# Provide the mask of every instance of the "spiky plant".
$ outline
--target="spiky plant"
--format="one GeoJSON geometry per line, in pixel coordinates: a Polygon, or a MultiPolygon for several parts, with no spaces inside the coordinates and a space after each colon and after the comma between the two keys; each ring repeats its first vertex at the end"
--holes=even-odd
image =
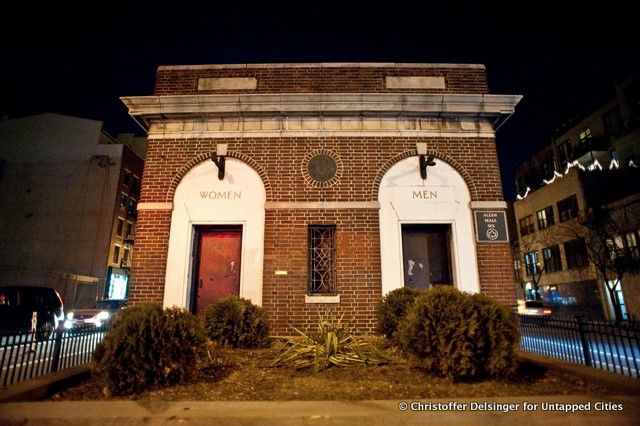
{"type": "Polygon", "coordinates": [[[366,339],[360,336],[356,336],[351,333],[349,325],[343,321],[344,314],[337,319],[331,314],[325,317],[320,317],[318,325],[318,332],[314,334],[306,333],[292,326],[299,337],[287,340],[278,356],[273,362],[274,366],[291,365],[296,369],[312,368],[314,373],[332,366],[347,366],[355,364],[380,365],[389,363],[392,359],[386,354],[377,348],[366,339]]]}

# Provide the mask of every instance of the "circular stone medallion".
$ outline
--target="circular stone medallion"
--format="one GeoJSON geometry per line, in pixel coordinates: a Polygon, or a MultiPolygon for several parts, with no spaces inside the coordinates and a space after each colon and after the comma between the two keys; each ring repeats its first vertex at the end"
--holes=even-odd
{"type": "Polygon", "coordinates": [[[337,171],[337,166],[335,160],[327,154],[322,153],[314,156],[308,161],[307,168],[310,177],[319,182],[327,182],[335,176],[337,171]]]}

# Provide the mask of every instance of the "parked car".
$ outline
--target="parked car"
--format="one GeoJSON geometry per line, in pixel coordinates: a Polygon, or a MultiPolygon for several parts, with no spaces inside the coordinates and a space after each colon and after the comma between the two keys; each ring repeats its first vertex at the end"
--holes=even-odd
{"type": "Polygon", "coordinates": [[[530,300],[525,301],[523,300],[518,300],[518,313],[526,315],[536,315],[547,316],[552,314],[551,308],[544,305],[542,301],[530,300]]]}
{"type": "Polygon", "coordinates": [[[32,327],[32,318],[35,311],[37,316],[36,329],[36,336],[38,340],[46,340],[61,323],[64,317],[63,300],[55,289],[48,287],[26,286],[5,286],[0,288],[0,331],[5,333],[26,332],[30,331],[32,327]]]}
{"type": "Polygon", "coordinates": [[[120,310],[127,306],[127,299],[103,299],[95,302],[94,308],[80,309],[76,309],[67,313],[66,319],[64,323],[65,328],[72,328],[85,325],[92,325],[96,327],[101,327],[110,323],[120,310]]]}

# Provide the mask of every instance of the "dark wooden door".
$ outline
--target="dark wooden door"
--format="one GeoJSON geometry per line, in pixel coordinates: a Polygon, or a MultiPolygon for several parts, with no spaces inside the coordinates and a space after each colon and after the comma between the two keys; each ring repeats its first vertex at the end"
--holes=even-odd
{"type": "Polygon", "coordinates": [[[208,305],[228,296],[233,295],[239,295],[240,283],[241,242],[242,233],[241,228],[231,228],[203,229],[198,232],[198,253],[195,301],[195,313],[199,312],[208,305]]]}
{"type": "Polygon", "coordinates": [[[404,286],[427,289],[437,284],[452,284],[451,277],[449,232],[450,225],[402,225],[402,231],[404,286]]]}

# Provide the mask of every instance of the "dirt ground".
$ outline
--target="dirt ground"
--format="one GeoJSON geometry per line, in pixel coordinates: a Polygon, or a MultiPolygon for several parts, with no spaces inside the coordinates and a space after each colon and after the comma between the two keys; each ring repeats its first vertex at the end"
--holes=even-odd
{"type": "Polygon", "coordinates": [[[382,366],[372,366],[332,367],[315,374],[312,371],[270,366],[278,351],[278,345],[265,349],[218,349],[213,351],[211,365],[195,372],[191,381],[186,384],[160,389],[149,390],[141,394],[123,397],[112,397],[105,394],[103,385],[93,378],[52,396],[49,400],[91,400],[130,399],[152,401],[198,400],[202,401],[261,400],[267,401],[288,400],[365,400],[513,396],[533,396],[574,394],[599,396],[621,394],[601,385],[588,382],[567,372],[548,370],[529,361],[519,361],[517,377],[507,380],[489,380],[471,383],[453,383],[449,380],[426,372],[392,348],[384,348],[396,359],[394,363],[382,366]]]}

